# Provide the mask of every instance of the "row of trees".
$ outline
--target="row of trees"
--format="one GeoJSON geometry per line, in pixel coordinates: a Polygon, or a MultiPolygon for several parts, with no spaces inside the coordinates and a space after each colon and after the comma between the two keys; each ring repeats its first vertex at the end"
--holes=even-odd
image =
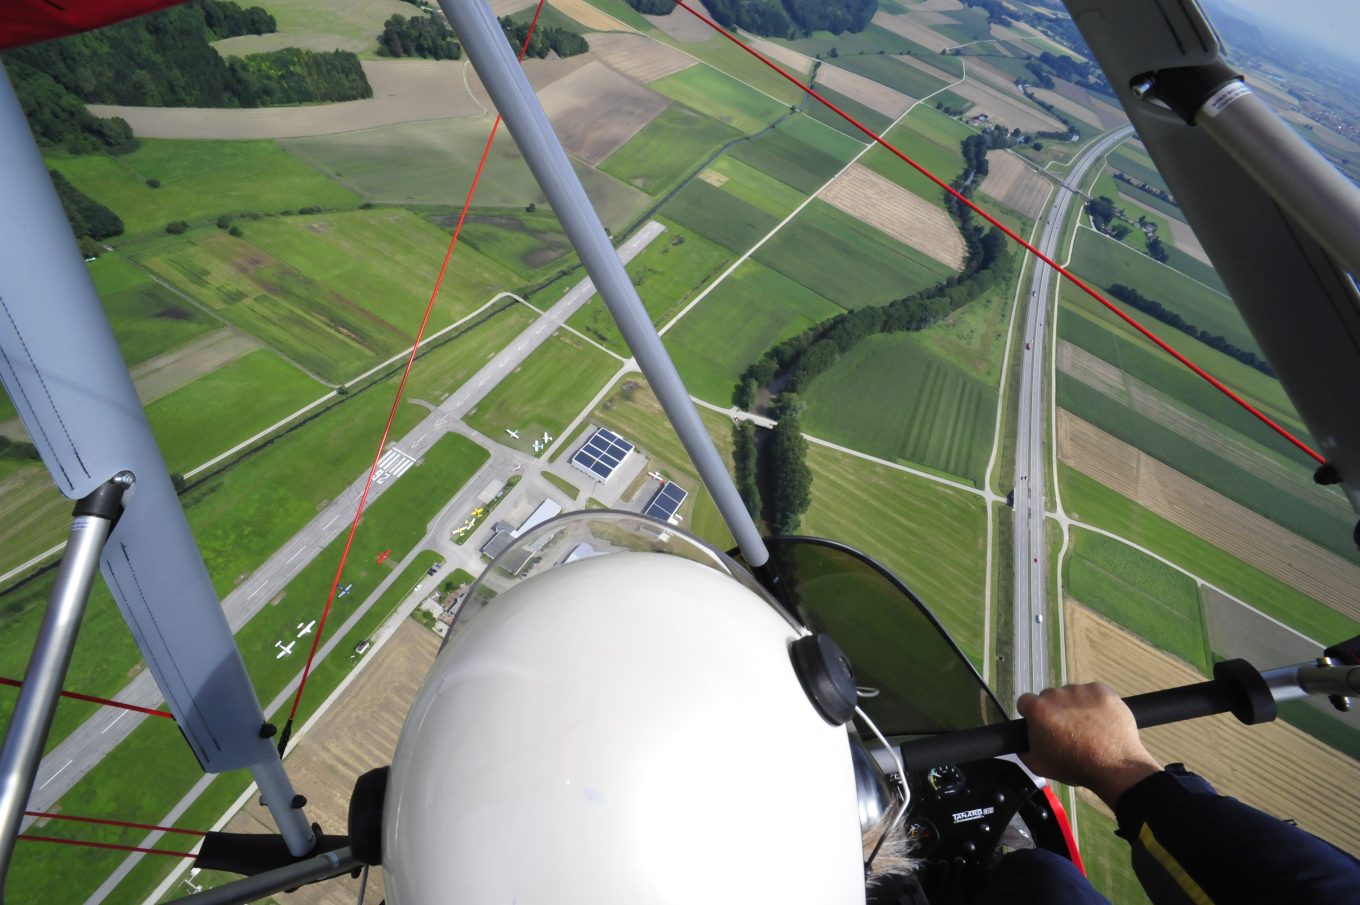
{"type": "Polygon", "coordinates": [[[961,0],[965,6],[979,8],[986,12],[990,23],[1005,26],[1011,24],[1012,13],[1001,0],[961,0]]]}
{"type": "MultiPolygon", "coordinates": [[[[540,25],[535,28],[526,51],[527,57],[544,58],[551,51],[564,58],[589,51],[589,46],[585,38],[578,33],[557,27],[540,25]]],[[[518,52],[524,44],[530,25],[528,21],[518,22],[509,17],[502,17],[499,21],[513,48],[518,52]]]]}
{"type": "Polygon", "coordinates": [[[276,19],[260,6],[245,8],[230,0],[195,0],[191,5],[201,12],[206,28],[214,39],[221,39],[250,34],[259,35],[277,32],[276,19]]]}
{"type": "Polygon", "coordinates": [[[83,254],[87,257],[98,257],[100,241],[124,233],[124,224],[120,217],[110,209],[86,195],[69,182],[60,171],[49,170],[50,176],[71,227],[83,254]]]}
{"type": "MultiPolygon", "coordinates": [[[[145,106],[250,107],[269,104],[349,100],[372,95],[356,56],[348,52],[319,53],[290,48],[270,53],[224,58],[208,43],[223,36],[216,28],[232,34],[242,29],[272,27],[272,19],[258,7],[243,10],[234,3],[201,2],[166,9],[88,32],[8,51],[6,64],[21,63],[46,75],[81,102],[145,106]]],[[[90,133],[91,125],[73,123],[63,134],[90,133]]],[[[42,99],[52,101],[50,87],[38,87],[42,99]]],[[[120,135],[120,127],[100,127],[120,135]]]]}
{"type": "Polygon", "coordinates": [[[0,435],[0,459],[21,460],[39,460],[39,455],[35,445],[31,442],[17,441],[4,436],[0,435]]]}
{"type": "Polygon", "coordinates": [[[73,154],[98,153],[123,154],[136,150],[139,145],[129,124],[120,117],[103,118],[92,115],[81,100],[47,74],[28,64],[16,60],[6,62],[7,69],[17,96],[37,143],[45,149],[61,149],[73,154]]]}
{"type": "Polygon", "coordinates": [[[801,400],[791,392],[780,393],[771,412],[779,420],[770,435],[766,457],[770,476],[768,524],[773,535],[789,535],[797,532],[803,514],[811,504],[812,473],[806,462],[807,444],[802,434],[800,418],[803,407],[801,400]]]}
{"type": "Polygon", "coordinates": [[[739,493],[749,512],[756,518],[762,517],[763,505],[758,478],[758,452],[754,422],[749,421],[739,421],[733,425],[733,455],[735,474],[735,481],[739,493]]]}
{"type": "MultiPolygon", "coordinates": [[[[837,34],[863,31],[878,10],[878,0],[705,0],[704,5],[717,23],[725,28],[738,28],[761,36],[792,38],[823,30],[837,34]]],[[[668,15],[675,7],[673,0],[626,0],[632,8],[645,15],[668,15]]]]}
{"type": "Polygon", "coordinates": [[[1130,177],[1121,171],[1114,171],[1115,179],[1140,190],[1168,204],[1179,207],[1179,203],[1166,191],[1158,187],[1150,185],[1130,177]]]}
{"type": "Polygon", "coordinates": [[[378,36],[379,52],[384,55],[393,57],[414,56],[425,58],[458,60],[461,56],[461,48],[451,28],[440,19],[430,15],[406,16],[393,15],[385,23],[383,32],[378,36]]]}
{"type": "Polygon", "coordinates": [[[1168,309],[1160,303],[1144,296],[1137,289],[1116,283],[1109,287],[1110,294],[1119,300],[1167,325],[1179,330],[1269,376],[1274,377],[1275,373],[1268,362],[1255,353],[1236,346],[1220,335],[1202,329],[1187,321],[1179,314],[1168,309]]]}

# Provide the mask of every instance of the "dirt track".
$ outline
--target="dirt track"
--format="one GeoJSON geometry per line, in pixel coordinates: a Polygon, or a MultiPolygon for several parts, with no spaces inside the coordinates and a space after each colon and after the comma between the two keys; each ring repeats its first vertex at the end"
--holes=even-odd
{"type": "MultiPolygon", "coordinates": [[[[1222,794],[1231,795],[1282,818],[1294,818],[1301,827],[1351,852],[1360,849],[1360,764],[1281,721],[1247,727],[1224,715],[1145,730],[1142,737],[1152,754],[1164,762],[1182,762],[1211,781],[1222,794]]],[[[1065,605],[1069,677],[1074,682],[1104,681],[1124,696],[1202,680],[1203,676],[1187,665],[1071,601],[1065,605]]]]}
{"type": "Polygon", "coordinates": [[[1052,183],[1015,154],[1004,152],[988,154],[988,174],[980,186],[981,191],[1013,209],[1030,217],[1036,217],[1041,213],[1052,183]]]}
{"type": "Polygon", "coordinates": [[[852,166],[822,191],[821,198],[856,218],[951,267],[962,270],[965,247],[956,225],[943,210],[869,169],[857,164],[852,166]]]}
{"type": "Polygon", "coordinates": [[[1168,520],[1353,619],[1360,619],[1360,604],[1355,591],[1360,585],[1360,568],[1196,482],[1154,458],[1061,409],[1057,425],[1059,457],[1072,466],[1168,520]]]}

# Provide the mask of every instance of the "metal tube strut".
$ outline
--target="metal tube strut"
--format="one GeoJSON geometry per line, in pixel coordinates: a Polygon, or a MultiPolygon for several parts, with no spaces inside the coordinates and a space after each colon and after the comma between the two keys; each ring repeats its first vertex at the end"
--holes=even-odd
{"type": "Polygon", "coordinates": [[[357,871],[363,865],[347,847],[235,881],[182,898],[173,900],[169,905],[242,905],[276,893],[357,871]]]}
{"type": "Polygon", "coordinates": [[[40,762],[104,545],[120,512],[123,492],[131,480],[131,475],[121,476],[102,485],[77,503],[69,537],[51,595],[0,754],[0,901],[16,840],[40,762]]]}
{"type": "Polygon", "coordinates": [[[604,301],[748,563],[756,568],[765,564],[769,557],[760,534],[660,339],[636,291],[499,25],[486,3],[463,0],[440,0],[440,5],[457,32],[473,64],[604,301]]]}

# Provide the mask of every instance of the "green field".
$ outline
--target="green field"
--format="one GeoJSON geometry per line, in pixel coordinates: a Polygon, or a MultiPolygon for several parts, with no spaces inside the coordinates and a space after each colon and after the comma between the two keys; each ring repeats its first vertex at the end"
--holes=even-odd
{"type": "Polygon", "coordinates": [[[804,193],[814,192],[834,176],[862,148],[862,144],[807,117],[797,116],[780,124],[777,128],[749,141],[740,143],[730,150],[731,156],[759,170],[804,193]]]}
{"type": "MultiPolygon", "coordinates": [[[[461,435],[446,435],[426,453],[420,466],[409,471],[370,507],[359,530],[345,579],[356,584],[353,593],[334,607],[332,629],[349,614],[344,600],[362,601],[391,571],[391,565],[376,565],[371,559],[374,551],[392,546],[395,560],[424,535],[425,524],[447,500],[445,493],[462,486],[490,454],[461,435]]],[[[196,762],[171,725],[153,719],[137,729],[59,802],[60,810],[96,817],[129,817],[130,800],[136,804],[132,815],[154,821],[164,814],[201,774],[196,762]]],[[[319,616],[345,539],[342,535],[292,581],[284,595],[237,633],[237,642],[260,697],[268,702],[301,668],[300,660],[275,658],[274,640],[295,635],[297,623],[319,616]]],[[[68,848],[26,846],[15,866],[8,891],[42,889],[45,895],[22,899],[76,901],[101,881],[124,856],[113,852],[106,859],[83,852],[72,862],[68,848]],[[57,875],[68,888],[65,895],[56,893],[57,875]]],[[[316,670],[303,719],[312,712],[348,669],[345,656],[337,650],[326,673],[316,670]]],[[[127,831],[110,828],[104,833],[48,827],[43,833],[99,840],[126,839],[127,831]]],[[[375,619],[384,612],[374,607],[375,619]]],[[[219,815],[223,802],[216,798],[219,815]]]]}
{"type": "Polygon", "coordinates": [[[888,460],[917,463],[958,476],[981,486],[991,442],[995,413],[995,392],[949,363],[923,350],[910,333],[871,335],[842,356],[836,364],[803,389],[807,406],[803,422],[808,433],[888,460]]]}
{"type": "Polygon", "coordinates": [[[186,472],[261,431],[324,394],[327,390],[268,350],[256,350],[223,367],[203,375],[147,406],[146,413],[170,472],[186,472]]]}
{"type": "MultiPolygon", "coordinates": [[[[731,76],[707,66],[693,66],[649,83],[648,87],[743,133],[756,133],[789,111],[786,103],[779,102],[731,76]]],[[[719,37],[711,40],[726,41],[719,37]]]]}
{"type": "Polygon", "coordinates": [[[775,227],[780,219],[760,209],[733,194],[702,180],[695,180],[686,186],[660,209],[663,215],[702,236],[738,254],[748,250],[775,227]]]}
{"type": "Polygon", "coordinates": [[[266,213],[317,205],[326,208],[355,208],[361,200],[354,193],[289,156],[270,141],[194,141],[143,139],[139,150],[123,156],[90,155],[47,160],[49,166],[62,172],[77,188],[114,210],[125,223],[127,233],[110,241],[115,245],[143,232],[161,232],[170,221],[211,222],[221,215],[254,211],[266,213]],[[161,187],[154,189],[145,184],[148,179],[160,179],[161,187]]]}
{"type": "MultiPolygon", "coordinates": [[[[919,346],[938,355],[992,387],[999,387],[1008,325],[1015,293],[1015,283],[1019,276],[1019,253],[1013,253],[1013,278],[997,284],[940,322],[912,335],[919,346]]],[[[1028,220],[1019,225],[1018,233],[1028,235],[1028,220]]]]}
{"type": "Polygon", "coordinates": [[[837,66],[872,80],[915,99],[921,99],[945,87],[949,84],[943,77],[935,78],[915,66],[888,55],[843,56],[834,61],[837,66]]]}
{"type": "MultiPolygon", "coordinates": [[[[442,212],[461,209],[493,123],[488,115],[399,124],[354,132],[279,141],[283,149],[373,203],[432,205],[442,212]]],[[[475,196],[475,207],[522,208],[532,203],[545,210],[548,204],[507,130],[499,129],[475,196]]],[[[605,225],[618,231],[628,224],[647,203],[645,194],[579,161],[572,163],[588,195],[605,225]]]]}
{"type": "MultiPolygon", "coordinates": [[[[137,261],[173,284],[224,319],[253,334],[320,378],[335,382],[351,378],[408,347],[418,327],[448,241],[444,232],[408,211],[369,210],[344,214],[325,214],[263,220],[249,224],[239,240],[217,229],[200,230],[139,246],[137,261]]],[[[497,291],[515,283],[511,275],[467,245],[456,250],[431,323],[436,329],[486,301],[497,291]]]]}
{"type": "Polygon", "coordinates": [[[549,211],[528,212],[514,209],[497,212],[481,212],[469,215],[460,233],[459,244],[468,246],[507,270],[529,278],[539,277],[552,270],[575,263],[577,258],[556,216],[549,211]]]}
{"type": "Polygon", "coordinates": [[[423,347],[410,374],[404,399],[409,402],[418,399],[436,404],[444,400],[514,338],[530,326],[537,315],[528,306],[507,299],[440,340],[423,347]]]}
{"type": "MultiPolygon", "coordinates": [[[[699,480],[693,465],[650,388],[639,373],[625,375],[610,394],[590,415],[590,422],[611,428],[627,438],[649,460],[646,468],[662,473],[688,491],[689,495],[678,511],[682,527],[723,550],[731,549],[735,543],[706,489],[699,480]]],[[[700,415],[724,462],[730,467],[732,445],[730,420],[722,415],[701,409],[700,415]]],[[[637,494],[644,499],[656,490],[656,485],[648,480],[637,494]]]]}
{"type": "MultiPolygon", "coordinates": [[[[676,224],[668,224],[667,230],[627,265],[627,271],[655,326],[663,326],[704,287],[719,276],[734,256],[731,252],[676,224]]],[[[614,321],[597,294],[568,320],[569,325],[625,357],[630,354],[614,321]]]]}
{"type": "Polygon", "coordinates": [[[806,199],[806,194],[795,189],[767,174],[735,158],[726,155],[717,159],[710,169],[727,179],[719,187],[724,191],[773,216],[783,218],[806,199]]]}
{"type": "Polygon", "coordinates": [[[1152,161],[1150,157],[1125,144],[1120,146],[1107,157],[1108,165],[1123,172],[1130,177],[1146,184],[1170,193],[1170,189],[1152,161]]]}
{"type": "Polygon", "coordinates": [[[1065,564],[1065,589],[1070,596],[1139,636],[1157,648],[1177,656],[1208,676],[1213,659],[1200,607],[1198,589],[1193,580],[1168,566],[1116,540],[1074,527],[1074,542],[1071,554],[1065,564]]]}
{"type": "Polygon", "coordinates": [[[634,187],[653,195],[664,194],[695,170],[699,163],[724,144],[740,136],[739,131],[680,104],[673,104],[608,157],[599,168],[634,187]]]}
{"type": "Polygon", "coordinates": [[[886,303],[938,283],[955,273],[951,268],[915,250],[822,201],[815,200],[773,238],[755,253],[755,258],[845,308],[858,308],[886,303]]]}
{"type": "MultiPolygon", "coordinates": [[[[670,43],[689,55],[695,57],[773,103],[786,108],[799,102],[804,95],[801,90],[721,35],[715,34],[706,40],[697,42],[680,42],[658,32],[652,36],[666,43],[670,43]]],[[[806,81],[807,71],[789,71],[796,78],[806,81]]],[[[687,12],[677,9],[672,15],[689,16],[687,12]]],[[[661,82],[653,82],[648,86],[659,91],[657,85],[661,82]]]]}
{"type": "MultiPolygon", "coordinates": [[[[106,253],[87,266],[126,363],[132,366],[184,344],[220,326],[219,322],[153,280],[118,253],[106,253]]],[[[8,399],[0,400],[0,406],[8,406],[8,399]]]]}
{"type": "Polygon", "coordinates": [[[847,543],[874,558],[898,576],[928,605],[975,664],[981,662],[986,535],[984,502],[980,497],[810,443],[807,461],[813,473],[813,501],[804,518],[801,532],[847,543]]]}
{"type": "Polygon", "coordinates": [[[380,0],[336,7],[321,0],[270,0],[268,10],[276,19],[278,31],[274,34],[241,36],[213,43],[222,55],[242,55],[287,47],[299,47],[322,51],[339,48],[358,52],[366,56],[376,56],[376,39],[383,29],[383,23],[393,14],[408,15],[410,10],[395,0],[380,0]]]}
{"type": "Polygon", "coordinates": [[[559,330],[495,387],[464,419],[467,424],[498,442],[527,452],[533,443],[544,431],[556,436],[584,409],[617,369],[617,360],[567,332],[559,330]],[[510,429],[521,432],[521,439],[510,438],[505,432],[510,429]]]}
{"type": "MultiPolygon", "coordinates": [[[[892,118],[877,111],[846,96],[823,86],[814,86],[820,95],[876,134],[880,134],[892,123],[892,118]]],[[[805,112],[813,118],[860,142],[865,142],[869,140],[860,129],[847,121],[834,111],[814,99],[809,100],[805,107],[805,112]]]]}
{"type": "Polygon", "coordinates": [[[1360,625],[1249,564],[1221,550],[1193,533],[1184,530],[1067,466],[1060,465],[1059,469],[1064,507],[1073,518],[1114,532],[1182,566],[1201,578],[1311,638],[1320,639],[1351,637],[1360,631],[1360,625]]]}
{"type": "MultiPolygon", "coordinates": [[[[589,0],[590,4],[622,22],[645,33],[659,32],[652,24],[623,0],[589,0]]],[[[678,9],[674,14],[689,15],[678,9]]]]}
{"type": "Polygon", "coordinates": [[[941,106],[962,113],[966,113],[976,105],[974,101],[957,94],[952,91],[945,90],[931,97],[930,105],[937,109],[941,106]]]}
{"type": "MultiPolygon", "coordinates": [[[[886,138],[900,152],[948,184],[963,172],[964,164],[961,149],[961,140],[974,133],[966,127],[931,107],[921,106],[912,111],[886,138]]],[[[862,158],[861,163],[938,206],[943,206],[944,189],[884,148],[879,146],[873,148],[862,158]]]]}
{"type": "Polygon", "coordinates": [[[730,405],[733,388],[741,373],[772,345],[836,314],[842,310],[820,295],[758,263],[749,259],[679,322],[664,339],[690,392],[718,405],[730,405]]]}

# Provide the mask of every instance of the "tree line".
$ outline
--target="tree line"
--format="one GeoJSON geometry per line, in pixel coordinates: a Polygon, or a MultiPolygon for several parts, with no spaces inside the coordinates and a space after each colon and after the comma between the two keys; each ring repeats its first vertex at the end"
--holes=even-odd
{"type": "MultiPolygon", "coordinates": [[[[542,59],[551,51],[564,58],[588,52],[589,46],[585,38],[578,33],[554,26],[546,26],[541,24],[534,29],[525,56],[542,59]]],[[[499,21],[512,47],[518,52],[524,44],[530,25],[528,21],[518,22],[510,17],[501,17],[499,21]]]]}
{"type": "Polygon", "coordinates": [[[405,17],[400,15],[393,15],[386,21],[383,31],[378,37],[379,53],[386,56],[396,57],[413,56],[438,60],[443,59],[457,60],[461,58],[462,51],[451,28],[441,20],[431,15],[405,17]]]}
{"type": "Polygon", "coordinates": [[[1220,335],[1202,329],[1187,321],[1179,314],[1168,309],[1160,303],[1144,296],[1136,289],[1117,283],[1109,286],[1110,294],[1127,305],[1193,337],[1219,351],[1271,377],[1276,377],[1275,372],[1268,362],[1255,353],[1236,346],[1220,335]]]}
{"type": "MultiPolygon", "coordinates": [[[[799,37],[817,31],[827,31],[837,34],[863,31],[878,10],[878,0],[742,0],[704,0],[704,6],[717,23],[727,29],[738,28],[761,36],[789,38],[799,37]]],[[[646,15],[666,15],[676,8],[673,0],[626,0],[633,9],[646,15]]]]}
{"type": "MultiPolygon", "coordinates": [[[[811,500],[811,473],[805,462],[806,443],[802,440],[798,416],[804,408],[797,394],[866,337],[881,333],[918,331],[946,317],[1010,276],[1012,261],[1004,234],[994,227],[983,230],[970,210],[951,193],[946,195],[946,206],[961,232],[966,248],[964,270],[932,286],[888,303],[844,312],[772,347],[744,371],[732,394],[736,407],[750,410],[762,385],[776,395],[770,411],[779,421],[764,450],[757,453],[753,430],[738,425],[733,436],[739,489],[754,515],[763,512],[756,504],[763,502],[767,523],[774,534],[793,533],[811,500]],[[764,500],[760,494],[756,474],[766,475],[764,500]]],[[[967,197],[987,172],[987,148],[1006,146],[1010,136],[1003,128],[969,136],[960,144],[966,167],[951,186],[967,197]]]]}
{"type": "Polygon", "coordinates": [[[97,257],[99,250],[98,242],[124,233],[124,224],[119,216],[110,209],[86,195],[69,182],[60,171],[49,170],[49,174],[56,190],[64,211],[83,254],[87,257],[97,257]]]}
{"type": "MultiPolygon", "coordinates": [[[[273,104],[350,100],[373,95],[356,55],[345,51],[325,53],[288,48],[274,52],[223,58],[208,42],[250,28],[273,28],[273,19],[259,7],[242,10],[236,3],[200,2],[166,9],[92,31],[15,49],[5,54],[6,63],[22,63],[24,77],[37,70],[78,101],[139,106],[252,107],[273,104]]],[[[71,137],[111,130],[116,138],[122,134],[118,125],[99,127],[71,118],[65,130],[47,136],[50,143],[70,144],[71,137]]],[[[52,85],[42,84],[25,91],[53,101],[52,85]]]]}
{"type": "Polygon", "coordinates": [[[1178,207],[1181,205],[1167,191],[1132,178],[1122,171],[1115,171],[1113,175],[1116,180],[1123,182],[1157,198],[1165,203],[1178,207]]]}

